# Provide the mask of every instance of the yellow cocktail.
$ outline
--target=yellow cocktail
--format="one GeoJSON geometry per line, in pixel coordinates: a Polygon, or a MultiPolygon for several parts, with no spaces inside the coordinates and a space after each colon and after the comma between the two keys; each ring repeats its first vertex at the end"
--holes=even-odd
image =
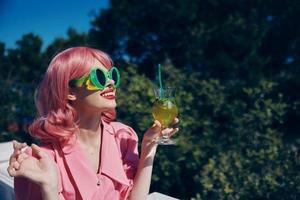
{"type": "MultiPolygon", "coordinates": [[[[175,118],[177,117],[178,113],[178,108],[176,104],[175,103],[175,89],[173,88],[164,88],[166,89],[160,88],[156,88],[158,89],[154,89],[154,92],[156,99],[153,105],[152,112],[153,117],[161,123],[162,127],[162,129],[166,128],[171,125],[175,118]]],[[[163,145],[168,145],[175,144],[175,141],[174,141],[170,139],[168,134],[163,134],[161,138],[157,140],[157,143],[163,145]]]]}
{"type": "Polygon", "coordinates": [[[156,99],[153,106],[152,113],[153,117],[161,123],[163,127],[168,127],[173,121],[176,116],[177,118],[178,113],[178,109],[175,103],[173,102],[169,99],[156,99]]]}

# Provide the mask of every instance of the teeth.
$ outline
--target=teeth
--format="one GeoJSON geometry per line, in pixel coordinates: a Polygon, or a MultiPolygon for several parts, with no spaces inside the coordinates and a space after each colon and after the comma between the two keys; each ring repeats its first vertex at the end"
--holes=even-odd
{"type": "Polygon", "coordinates": [[[110,96],[114,96],[114,93],[112,92],[107,93],[101,94],[101,96],[105,97],[110,96]]]}

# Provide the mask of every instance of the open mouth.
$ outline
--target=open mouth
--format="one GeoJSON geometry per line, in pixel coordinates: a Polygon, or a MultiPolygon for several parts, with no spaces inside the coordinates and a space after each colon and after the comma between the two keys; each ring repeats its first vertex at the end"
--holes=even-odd
{"type": "Polygon", "coordinates": [[[105,90],[100,93],[100,96],[105,98],[108,99],[115,99],[115,93],[113,89],[109,88],[105,90]]]}

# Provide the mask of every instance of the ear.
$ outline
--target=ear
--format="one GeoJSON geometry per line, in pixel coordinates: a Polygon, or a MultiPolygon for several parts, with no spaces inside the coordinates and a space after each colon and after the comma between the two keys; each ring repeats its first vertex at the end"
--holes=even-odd
{"type": "Polygon", "coordinates": [[[75,101],[77,99],[75,95],[71,94],[70,94],[67,96],[68,100],[73,101],[75,101]]]}

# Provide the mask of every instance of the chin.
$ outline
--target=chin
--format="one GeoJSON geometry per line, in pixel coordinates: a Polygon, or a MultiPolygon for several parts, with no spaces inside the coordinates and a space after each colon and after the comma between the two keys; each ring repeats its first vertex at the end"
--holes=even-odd
{"type": "Polygon", "coordinates": [[[114,109],[118,106],[117,105],[115,101],[114,102],[106,103],[99,106],[99,109],[108,110],[114,109]]]}

